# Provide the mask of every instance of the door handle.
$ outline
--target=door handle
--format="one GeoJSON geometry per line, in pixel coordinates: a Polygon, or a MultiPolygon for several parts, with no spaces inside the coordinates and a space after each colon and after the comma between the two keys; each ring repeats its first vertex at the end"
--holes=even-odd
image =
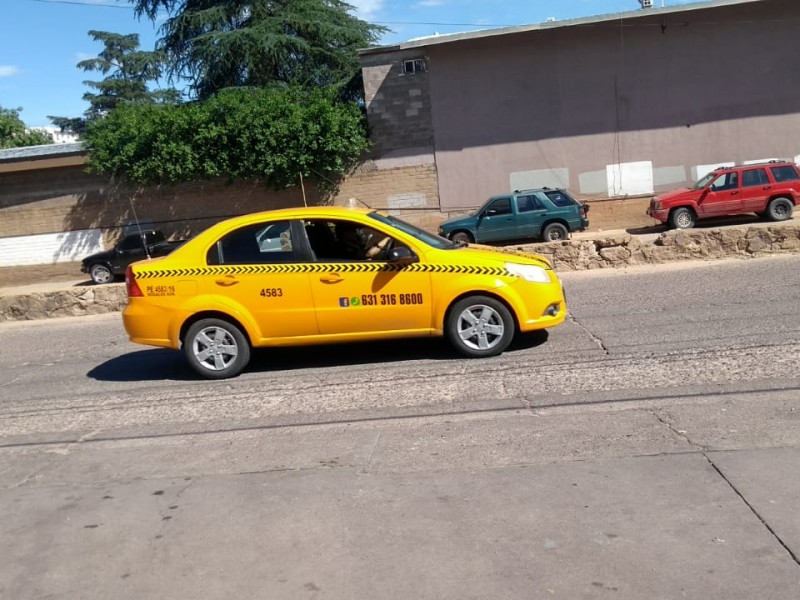
{"type": "Polygon", "coordinates": [[[331,274],[322,275],[319,280],[324,283],[328,283],[332,284],[335,283],[339,283],[345,279],[337,273],[329,273],[331,274]]]}
{"type": "Polygon", "coordinates": [[[229,287],[239,283],[239,281],[232,275],[226,275],[224,279],[218,279],[214,282],[218,285],[225,287],[229,287]]]}

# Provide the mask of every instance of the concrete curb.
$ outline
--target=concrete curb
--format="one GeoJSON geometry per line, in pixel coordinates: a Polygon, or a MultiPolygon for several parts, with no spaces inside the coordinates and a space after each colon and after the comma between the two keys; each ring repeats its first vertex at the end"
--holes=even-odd
{"type": "MultiPolygon", "coordinates": [[[[534,252],[549,257],[557,270],[572,271],[670,263],[691,260],[711,260],[729,258],[749,258],[766,255],[800,253],[800,223],[770,226],[751,226],[719,229],[667,231],[648,241],[647,237],[627,234],[614,234],[593,239],[574,239],[569,241],[508,246],[509,251],[534,252]]],[[[70,316],[80,316],[120,311],[125,307],[127,300],[124,284],[104,285],[0,297],[0,321],[30,320],[70,316]]]]}

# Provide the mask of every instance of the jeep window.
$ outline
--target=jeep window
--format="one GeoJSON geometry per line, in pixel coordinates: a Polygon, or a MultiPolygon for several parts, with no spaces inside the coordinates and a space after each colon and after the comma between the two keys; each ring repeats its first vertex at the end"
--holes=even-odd
{"type": "Polygon", "coordinates": [[[760,168],[758,169],[744,170],[742,173],[742,187],[753,187],[770,183],[765,168],[760,168]]]}
{"type": "Polygon", "coordinates": [[[717,175],[716,171],[712,171],[700,179],[695,184],[692,189],[698,190],[706,187],[717,175]]]}
{"type": "Polygon", "coordinates": [[[711,186],[711,191],[724,191],[738,188],[738,173],[734,171],[732,172],[724,173],[715,179],[711,186]]]}
{"type": "Polygon", "coordinates": [[[529,212],[535,210],[540,210],[544,209],[544,207],[539,199],[534,195],[518,196],[517,201],[518,212],[529,212]]]}
{"type": "Polygon", "coordinates": [[[511,198],[502,198],[494,201],[487,205],[483,213],[486,217],[501,215],[512,214],[511,198]]]}
{"type": "Polygon", "coordinates": [[[780,182],[796,180],[800,179],[800,175],[798,175],[797,170],[792,165],[787,165],[783,166],[777,166],[770,169],[776,182],[780,183],[780,182]]]}
{"type": "Polygon", "coordinates": [[[560,207],[566,207],[575,204],[575,201],[569,196],[565,193],[560,191],[549,191],[544,193],[548,198],[555,206],[560,207]]]}

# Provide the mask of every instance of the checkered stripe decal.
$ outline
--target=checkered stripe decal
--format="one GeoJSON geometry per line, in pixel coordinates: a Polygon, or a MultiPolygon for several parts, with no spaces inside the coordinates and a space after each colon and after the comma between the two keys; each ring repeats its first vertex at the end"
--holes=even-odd
{"type": "Polygon", "coordinates": [[[396,265],[376,263],[295,263],[287,264],[234,265],[182,269],[146,270],[136,271],[136,279],[146,279],[216,275],[270,274],[277,273],[321,273],[334,271],[339,273],[360,272],[394,272],[398,271],[482,275],[491,275],[505,277],[514,277],[506,269],[499,267],[485,267],[479,266],[423,264],[417,263],[406,265],[396,265]]]}

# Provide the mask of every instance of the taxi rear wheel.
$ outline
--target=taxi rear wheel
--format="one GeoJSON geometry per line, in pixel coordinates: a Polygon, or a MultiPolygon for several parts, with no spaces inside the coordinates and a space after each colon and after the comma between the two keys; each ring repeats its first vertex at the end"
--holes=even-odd
{"type": "Polygon", "coordinates": [[[487,357],[502,353],[510,345],[515,333],[515,322],[509,310],[502,302],[488,296],[472,296],[463,299],[454,304],[449,313],[446,325],[446,335],[455,348],[462,354],[469,357],[487,357]]]}
{"type": "Polygon", "coordinates": [[[191,367],[202,376],[211,379],[222,379],[237,376],[247,365],[250,358],[250,346],[244,335],[238,327],[226,321],[219,319],[203,319],[193,324],[188,330],[183,345],[186,356],[191,367]]]}

